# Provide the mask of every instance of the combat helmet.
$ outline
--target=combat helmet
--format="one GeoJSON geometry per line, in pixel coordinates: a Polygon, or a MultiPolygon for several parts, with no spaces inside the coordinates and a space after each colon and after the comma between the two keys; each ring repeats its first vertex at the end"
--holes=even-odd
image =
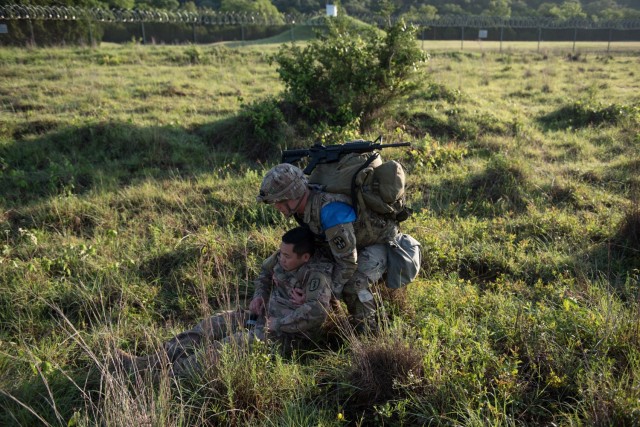
{"type": "Polygon", "coordinates": [[[259,194],[256,198],[257,202],[271,203],[275,203],[287,200],[294,200],[303,196],[307,188],[307,179],[302,170],[295,166],[287,163],[283,163],[276,166],[269,170],[264,177],[261,185],[259,194]]]}

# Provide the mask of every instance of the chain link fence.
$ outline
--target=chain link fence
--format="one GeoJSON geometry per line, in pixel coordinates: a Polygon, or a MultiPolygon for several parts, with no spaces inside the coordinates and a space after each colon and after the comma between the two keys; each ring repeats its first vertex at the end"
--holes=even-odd
{"type": "MultiPolygon", "coordinates": [[[[197,12],[154,10],[137,10],[21,5],[0,5],[0,45],[11,45],[95,44],[104,41],[120,43],[135,40],[144,43],[207,43],[235,40],[253,40],[272,36],[302,26],[323,26],[323,14],[286,14],[268,15],[256,13],[201,10],[197,12]]],[[[608,41],[607,51],[613,41],[640,41],[640,20],[616,20],[596,21],[585,19],[556,20],[548,18],[534,17],[444,16],[434,19],[414,20],[410,22],[420,28],[419,35],[422,40],[460,40],[463,49],[465,40],[476,40],[482,38],[503,42],[507,40],[538,41],[573,40],[575,49],[575,41],[608,41]]],[[[360,15],[353,18],[381,27],[393,22],[398,18],[384,18],[374,15],[360,15]]]]}

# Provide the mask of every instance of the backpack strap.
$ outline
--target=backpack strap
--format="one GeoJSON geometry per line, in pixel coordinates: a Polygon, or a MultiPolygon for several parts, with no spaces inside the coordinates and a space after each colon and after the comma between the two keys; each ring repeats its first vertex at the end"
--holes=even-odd
{"type": "Polygon", "coordinates": [[[358,204],[360,198],[357,197],[356,190],[356,185],[355,183],[357,175],[379,157],[379,152],[374,152],[360,168],[353,174],[351,182],[351,197],[354,209],[357,218],[359,214],[359,202],[358,204]]]}
{"type": "MultiPolygon", "coordinates": [[[[374,161],[379,158],[379,152],[374,152],[352,176],[351,185],[351,195],[353,207],[356,214],[356,218],[358,218],[360,211],[360,206],[365,206],[365,202],[362,195],[362,190],[358,195],[356,185],[356,179],[359,173],[365,169],[374,161]]],[[[372,229],[369,218],[366,214],[364,217],[364,225],[367,230],[371,231],[372,229]]]]}

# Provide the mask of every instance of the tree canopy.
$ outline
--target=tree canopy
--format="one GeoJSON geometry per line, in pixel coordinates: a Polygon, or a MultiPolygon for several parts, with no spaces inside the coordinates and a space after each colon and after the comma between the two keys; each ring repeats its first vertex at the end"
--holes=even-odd
{"type": "MultiPolygon", "coordinates": [[[[384,17],[401,15],[406,19],[429,19],[446,15],[485,15],[506,17],[517,16],[535,16],[562,19],[580,18],[601,19],[640,19],[640,3],[636,0],[454,0],[432,0],[427,4],[421,0],[334,0],[341,10],[353,15],[374,13],[384,17]]],[[[119,9],[164,9],[171,10],[205,8],[216,10],[246,12],[260,12],[272,17],[280,13],[310,13],[323,11],[328,1],[324,0],[21,0],[0,0],[1,5],[17,3],[25,5],[57,5],[114,8],[119,9]]]]}

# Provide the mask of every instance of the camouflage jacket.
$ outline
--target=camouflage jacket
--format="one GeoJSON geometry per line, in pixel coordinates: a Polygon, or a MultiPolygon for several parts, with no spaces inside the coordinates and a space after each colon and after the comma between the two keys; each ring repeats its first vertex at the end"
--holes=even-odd
{"type": "Polygon", "coordinates": [[[265,300],[267,311],[267,317],[272,317],[277,320],[268,327],[276,337],[283,333],[292,334],[313,335],[319,331],[328,313],[331,294],[331,273],[333,268],[332,264],[322,257],[315,257],[294,271],[284,271],[278,262],[279,250],[264,261],[259,277],[255,281],[255,287],[254,298],[261,297],[265,300]],[[305,297],[304,304],[297,306],[292,303],[290,293],[293,288],[302,289],[305,297]]]}
{"type": "Polygon", "coordinates": [[[340,202],[352,205],[350,197],[345,195],[322,192],[310,187],[311,191],[302,216],[296,216],[298,221],[309,226],[312,232],[324,239],[328,244],[335,263],[332,279],[335,292],[340,293],[344,285],[357,270],[357,250],[375,244],[388,242],[394,238],[399,231],[397,223],[370,211],[360,212],[354,222],[341,224],[325,229],[321,221],[323,208],[334,202],[340,202]]]}

